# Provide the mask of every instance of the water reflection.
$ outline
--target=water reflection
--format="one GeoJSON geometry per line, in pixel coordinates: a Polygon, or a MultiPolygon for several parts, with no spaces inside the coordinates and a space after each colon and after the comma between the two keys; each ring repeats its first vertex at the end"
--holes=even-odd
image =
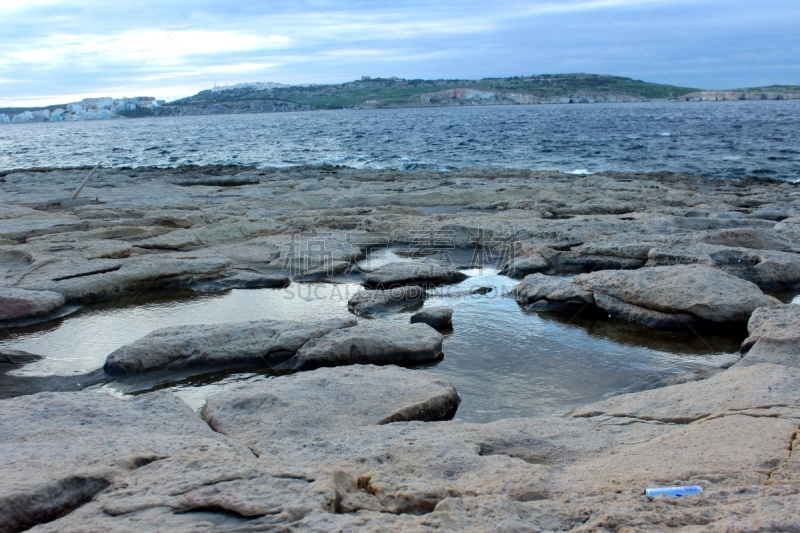
{"type": "MultiPolygon", "coordinates": [[[[488,270],[468,270],[471,277],[458,285],[434,291],[424,307],[454,306],[453,330],[445,333],[444,360],[426,369],[453,383],[463,398],[456,418],[473,421],[488,421],[507,417],[561,414],[572,408],[619,391],[653,374],[665,375],[688,371],[703,365],[718,365],[736,358],[740,338],[735,336],[656,333],[625,323],[601,319],[530,313],[524,311],[506,294],[517,282],[488,270]],[[478,286],[493,289],[482,294],[471,291],[478,286]]],[[[157,293],[143,295],[133,300],[94,305],[58,322],[2,332],[0,346],[46,355],[45,359],[15,371],[16,375],[74,375],[75,371],[88,372],[101,366],[110,352],[154,330],[166,326],[266,319],[313,321],[348,315],[346,300],[361,289],[355,282],[335,283],[296,283],[285,289],[235,290],[223,294],[157,293]]],[[[236,382],[270,379],[268,368],[258,372],[251,369],[202,375],[172,373],[166,386],[164,377],[153,373],[105,386],[124,393],[159,388],[172,389],[195,408],[201,407],[206,397],[236,382]]],[[[408,322],[409,312],[374,320],[408,322]]]]}

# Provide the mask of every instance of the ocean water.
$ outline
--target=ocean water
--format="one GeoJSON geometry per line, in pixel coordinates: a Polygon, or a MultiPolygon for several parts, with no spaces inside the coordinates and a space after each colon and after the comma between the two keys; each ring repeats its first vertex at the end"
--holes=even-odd
{"type": "Polygon", "coordinates": [[[753,174],[795,181],[800,179],[800,101],[746,101],[738,102],[599,104],[357,110],[139,119],[85,122],[0,125],[0,170],[37,167],[108,166],[176,166],[186,164],[246,164],[260,167],[335,164],[365,168],[417,169],[422,168],[502,167],[558,170],[578,173],[663,170],[735,178],[753,174]]]}

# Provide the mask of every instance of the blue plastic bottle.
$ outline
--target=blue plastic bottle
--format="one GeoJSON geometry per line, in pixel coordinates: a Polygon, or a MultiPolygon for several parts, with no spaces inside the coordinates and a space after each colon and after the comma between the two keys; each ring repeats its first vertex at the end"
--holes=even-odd
{"type": "Polygon", "coordinates": [[[653,498],[657,496],[666,496],[675,498],[690,495],[695,495],[701,493],[703,489],[699,486],[676,486],[674,487],[661,487],[644,489],[646,496],[653,498]]]}

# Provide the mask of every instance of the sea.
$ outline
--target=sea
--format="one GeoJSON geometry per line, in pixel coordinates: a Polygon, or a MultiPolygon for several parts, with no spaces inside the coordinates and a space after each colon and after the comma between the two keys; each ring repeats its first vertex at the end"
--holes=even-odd
{"type": "Polygon", "coordinates": [[[582,174],[606,171],[667,171],[733,178],[753,175],[800,181],[800,100],[788,101],[681,102],[381,109],[127,119],[96,121],[0,125],[0,170],[87,166],[121,167],[237,164],[264,167],[285,167],[303,165],[341,165],[359,168],[411,170],[422,169],[450,170],[467,167],[498,167],[561,171],[582,174]]]}

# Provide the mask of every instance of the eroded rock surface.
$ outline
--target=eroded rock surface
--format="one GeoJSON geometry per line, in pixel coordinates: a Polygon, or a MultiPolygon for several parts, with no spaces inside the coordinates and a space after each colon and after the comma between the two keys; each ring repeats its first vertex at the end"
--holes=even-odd
{"type": "Polygon", "coordinates": [[[452,267],[429,262],[407,262],[401,261],[387,264],[364,275],[364,285],[369,288],[389,288],[401,285],[421,285],[457,283],[466,279],[466,275],[452,267]]]}
{"type": "Polygon", "coordinates": [[[360,364],[417,364],[436,361],[442,354],[442,335],[426,324],[389,324],[366,321],[355,326],[333,331],[324,335],[310,340],[302,346],[292,358],[275,367],[282,370],[308,370],[321,367],[360,364]]]}
{"type": "Polygon", "coordinates": [[[698,265],[676,265],[669,267],[651,267],[630,271],[604,271],[576,276],[573,282],[582,288],[595,294],[595,301],[599,293],[625,303],[662,313],[676,313],[688,315],[710,322],[746,322],[754,310],[760,307],[780,305],[778,300],[762,293],[756,285],[714,268],[698,265]]]}
{"type": "Polygon", "coordinates": [[[348,302],[348,310],[358,315],[367,317],[383,315],[412,309],[422,304],[427,296],[423,287],[413,285],[398,287],[387,289],[363,290],[353,295],[348,302]]]}
{"type": "Polygon", "coordinates": [[[444,328],[451,325],[454,309],[450,307],[436,307],[438,308],[426,309],[411,316],[410,321],[412,324],[417,323],[421,323],[426,324],[434,328],[444,328]]]}
{"type": "Polygon", "coordinates": [[[65,303],[64,297],[60,294],[51,291],[41,290],[32,290],[8,288],[0,287],[0,321],[8,321],[28,317],[33,317],[48,314],[62,307],[65,303]]]}
{"type": "Polygon", "coordinates": [[[163,367],[176,368],[191,366],[213,367],[255,365],[272,366],[285,361],[295,355],[299,349],[313,339],[321,337],[337,329],[353,327],[358,322],[354,319],[332,319],[316,324],[306,324],[297,322],[268,320],[212,325],[194,325],[170,327],[155,331],[144,337],[111,353],[107,358],[104,367],[107,372],[114,374],[136,373],[163,367]]]}
{"type": "Polygon", "coordinates": [[[423,371],[408,370],[393,366],[354,365],[340,368],[324,368],[237,387],[215,395],[208,399],[201,415],[213,428],[261,450],[266,448],[258,443],[268,443],[270,450],[279,447],[278,441],[283,439],[308,440],[342,428],[417,420],[422,421],[439,420],[454,416],[460,399],[452,385],[423,371]]]}
{"type": "Polygon", "coordinates": [[[751,365],[764,362],[781,364],[800,368],[800,305],[782,305],[758,309],[752,315],[748,324],[749,337],[743,342],[742,349],[744,359],[737,365],[751,365]]]}
{"type": "Polygon", "coordinates": [[[526,276],[512,291],[512,296],[521,304],[533,310],[545,311],[575,309],[579,310],[595,303],[593,295],[579,286],[567,279],[537,273],[526,276]]]}
{"type": "Polygon", "coordinates": [[[46,393],[0,401],[3,415],[0,419],[0,510],[0,528],[4,531],[20,531],[39,524],[55,520],[88,502],[118,479],[137,469],[175,454],[215,452],[242,458],[252,457],[247,448],[214,432],[195,415],[188,406],[170,393],[160,393],[122,399],[97,390],[71,393],[46,393]]]}

